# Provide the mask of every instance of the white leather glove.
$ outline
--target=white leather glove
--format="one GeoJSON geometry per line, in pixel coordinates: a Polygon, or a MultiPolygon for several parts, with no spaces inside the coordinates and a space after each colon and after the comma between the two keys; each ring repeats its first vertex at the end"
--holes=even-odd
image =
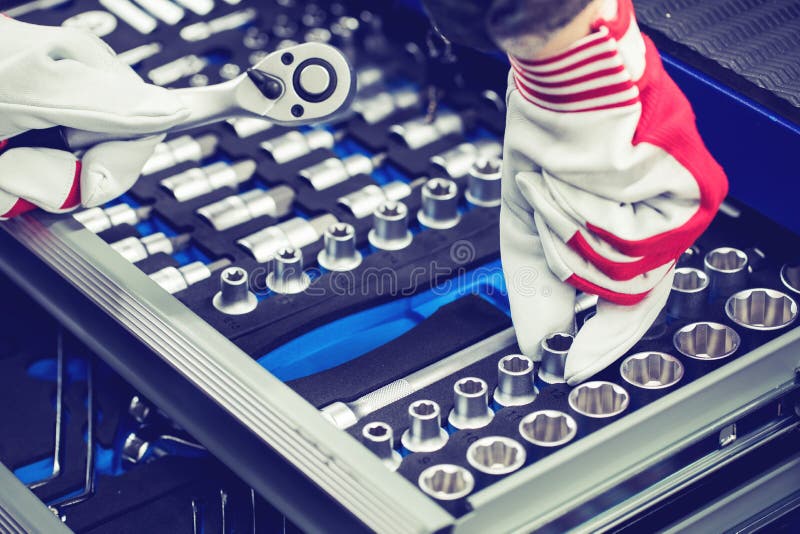
{"type": "Polygon", "coordinates": [[[639,33],[630,0],[609,1],[612,19],[598,21],[593,33],[552,58],[533,61],[511,58],[512,70],[509,79],[507,126],[504,145],[503,198],[500,222],[502,257],[515,329],[522,353],[539,360],[541,339],[549,334],[573,329],[576,288],[599,296],[596,315],[579,330],[567,357],[565,379],[572,385],[582,382],[615,361],[637,343],[657,317],[669,297],[676,260],[708,226],[728,190],[725,174],[707,151],[696,130],[691,106],[664,70],[653,44],[639,33]]]}
{"type": "Polygon", "coordinates": [[[7,218],[29,208],[30,203],[51,212],[67,211],[79,205],[89,207],[105,203],[128,190],[138,177],[142,167],[164,135],[155,135],[130,141],[102,143],[86,151],[80,163],[72,153],[44,148],[15,148],[2,152],[3,141],[26,131],[61,125],[84,130],[131,136],[163,131],[182,121],[189,113],[178,98],[165,89],[144,83],[129,66],[117,60],[112,49],[97,37],[77,29],[31,25],[0,16],[0,169],[0,218],[7,218]]]}

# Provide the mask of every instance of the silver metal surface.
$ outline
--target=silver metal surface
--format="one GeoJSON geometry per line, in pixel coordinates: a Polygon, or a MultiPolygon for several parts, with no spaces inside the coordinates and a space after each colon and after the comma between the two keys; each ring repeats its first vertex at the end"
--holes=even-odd
{"type": "Polygon", "coordinates": [[[745,252],[731,247],[721,247],[708,252],[704,259],[704,269],[710,279],[710,292],[716,296],[727,296],[746,287],[748,280],[748,258],[745,252]]]}
{"type": "Polygon", "coordinates": [[[468,185],[465,195],[468,202],[476,206],[483,207],[496,207],[500,205],[501,199],[502,159],[498,156],[485,157],[481,156],[475,161],[468,174],[468,185]]]}
{"type": "Polygon", "coordinates": [[[207,265],[200,261],[193,262],[179,267],[169,266],[154,272],[148,276],[166,291],[171,294],[173,294],[188,288],[188,287],[208,278],[215,272],[230,265],[231,261],[226,258],[222,258],[207,265]]]}
{"type": "Polygon", "coordinates": [[[661,389],[670,387],[678,383],[684,375],[684,368],[682,363],[672,355],[660,352],[642,352],[627,357],[620,366],[620,374],[625,381],[637,387],[645,389],[661,389]]]}
{"type": "Polygon", "coordinates": [[[347,223],[336,223],[327,229],[324,236],[324,249],[318,253],[317,260],[319,265],[327,270],[343,272],[353,270],[361,264],[362,256],[356,247],[356,241],[355,228],[351,225],[347,223]]]}
{"type": "Polygon", "coordinates": [[[290,187],[283,185],[266,190],[254,189],[237,195],[233,195],[197,209],[196,213],[218,231],[223,231],[263,216],[269,216],[276,219],[282,217],[290,212],[295,198],[295,191],[290,187]]]}
{"type": "Polygon", "coordinates": [[[454,385],[454,406],[448,417],[448,422],[457,430],[482,428],[489,424],[494,417],[494,413],[488,405],[488,385],[483,379],[472,377],[467,377],[456,381],[454,385]]]}
{"type": "Polygon", "coordinates": [[[106,208],[96,207],[83,210],[73,214],[73,217],[91,231],[95,233],[99,233],[111,228],[122,224],[135,225],[149,217],[152,211],[152,206],[143,206],[136,208],[130,206],[126,204],[119,204],[106,208]]]}
{"type": "Polygon", "coordinates": [[[571,347],[574,340],[574,335],[567,333],[555,333],[545,337],[541,343],[541,348],[542,352],[541,361],[537,374],[540,379],[549,384],[561,383],[565,383],[564,374],[567,355],[571,347]]]}
{"type": "Polygon", "coordinates": [[[779,291],[763,288],[745,290],[734,294],[727,301],[725,305],[726,315],[737,324],[749,329],[766,331],[784,328],[790,325],[796,320],[798,313],[798,306],[796,301],[787,295],[779,291]]]}
{"type": "Polygon", "coordinates": [[[326,159],[300,171],[298,175],[317,191],[323,191],[341,183],[356,175],[363,174],[369,175],[385,160],[385,154],[379,154],[370,158],[361,154],[354,154],[341,159],[334,157],[326,159]]]}
{"type": "Polygon", "coordinates": [[[392,427],[385,423],[381,422],[373,422],[365,425],[362,429],[362,443],[383,461],[384,465],[392,471],[396,471],[399,467],[402,461],[402,457],[399,452],[394,449],[394,440],[392,427]]]}
{"type": "Polygon", "coordinates": [[[388,118],[394,113],[401,110],[415,108],[420,106],[422,102],[421,96],[415,88],[411,87],[404,87],[388,92],[382,92],[371,96],[359,97],[353,102],[353,110],[368,124],[376,124],[388,118]]]}
{"type": "Polygon", "coordinates": [[[158,253],[171,254],[185,246],[190,241],[190,236],[187,234],[169,237],[162,232],[158,232],[140,238],[136,237],[128,237],[110,244],[110,248],[132,263],[143,260],[150,256],[158,253]]]}
{"type": "Polygon", "coordinates": [[[261,148],[267,152],[276,163],[283,164],[309,154],[316,149],[332,149],[337,139],[337,135],[325,129],[315,129],[305,132],[294,130],[268,140],[264,141],[260,144],[261,148]]]}
{"type": "Polygon", "coordinates": [[[534,364],[532,360],[524,355],[513,354],[501,358],[498,362],[498,384],[493,396],[495,402],[504,407],[525,405],[531,403],[538,396],[533,381],[533,374],[534,364]]]}
{"type": "Polygon", "coordinates": [[[255,295],[249,290],[249,279],[248,272],[242,268],[233,266],[225,269],[220,273],[220,291],[213,296],[212,303],[217,310],[228,315],[240,315],[248,313],[254,310],[258,306],[258,301],[255,295]]]}
{"type": "Polygon", "coordinates": [[[739,334],[729,326],[711,322],[699,322],[687,325],[676,332],[673,337],[673,344],[680,353],[693,359],[706,360],[716,360],[726,358],[732,355],[738,350],[741,340],[739,334]]]}
{"type": "Polygon", "coordinates": [[[379,206],[385,201],[399,201],[409,196],[415,187],[425,184],[426,179],[419,179],[409,183],[398,181],[394,181],[381,186],[373,184],[368,185],[358,190],[339,198],[337,203],[349,210],[355,217],[360,219],[372,215],[379,206]]]}
{"type": "Polygon", "coordinates": [[[486,474],[498,476],[510,474],[519,469],[524,465],[527,456],[524,447],[517,441],[503,436],[490,436],[479,439],[470,445],[466,454],[468,463],[475,469],[486,474]]]}
{"type": "Polygon", "coordinates": [[[795,293],[800,294],[800,264],[784,264],[781,270],[781,280],[786,288],[795,293]]]}
{"type": "Polygon", "coordinates": [[[408,228],[408,210],[405,204],[399,201],[385,201],[380,204],[373,214],[373,228],[368,235],[369,243],[378,249],[392,251],[404,249],[411,244],[413,237],[408,228]]]}
{"type": "Polygon", "coordinates": [[[151,33],[156,29],[158,24],[155,19],[127,0],[99,0],[100,5],[142,34],[147,34],[151,33]]]}
{"type": "Polygon", "coordinates": [[[165,170],[181,163],[193,161],[198,162],[210,156],[216,152],[219,140],[215,134],[206,134],[195,138],[188,135],[183,135],[158,144],[154,150],[153,154],[143,166],[142,175],[148,175],[165,170]]]}
{"type": "Polygon", "coordinates": [[[99,37],[103,37],[112,33],[117,28],[117,19],[110,12],[99,10],[93,10],[76,14],[63,22],[62,26],[75,28],[89,32],[99,37]]]}
{"type": "Polygon", "coordinates": [[[0,532],[11,534],[24,534],[45,532],[49,534],[68,534],[73,532],[27,488],[20,482],[18,478],[0,462],[0,532]]]}
{"type": "Polygon", "coordinates": [[[301,250],[288,247],[280,249],[276,254],[273,260],[273,270],[268,275],[266,279],[267,287],[275,293],[284,294],[296,294],[305,291],[309,286],[311,282],[310,277],[303,270],[303,260],[301,250]]]}
{"type": "Polygon", "coordinates": [[[199,22],[186,26],[180,30],[180,37],[187,41],[194,42],[204,40],[220,32],[235,29],[251,22],[256,18],[258,11],[252,8],[242,10],[233,12],[211,20],[199,22]]]}
{"type": "Polygon", "coordinates": [[[624,388],[612,382],[594,381],[584,383],[574,388],[570,393],[568,399],[571,408],[582,415],[593,418],[602,418],[613,417],[620,414],[626,410],[630,401],[630,396],[624,388]]]}
{"type": "Polygon", "coordinates": [[[502,145],[497,141],[493,139],[480,139],[473,142],[465,142],[434,156],[430,158],[431,163],[444,175],[452,179],[458,179],[467,176],[478,160],[496,160],[502,153],[502,145]]]}
{"type": "Polygon", "coordinates": [[[428,400],[413,401],[409,406],[408,411],[410,426],[403,434],[401,438],[402,445],[410,452],[433,452],[442,448],[447,443],[449,436],[446,430],[442,428],[440,407],[436,402],[428,400]]]}
{"type": "Polygon", "coordinates": [[[280,249],[285,248],[300,249],[313,243],[320,239],[327,228],[338,222],[335,216],[328,214],[324,214],[310,220],[296,217],[246,236],[236,242],[243,248],[255,259],[262,264],[271,261],[280,249]]]}
{"type": "Polygon", "coordinates": [[[151,42],[122,52],[117,55],[117,59],[130,66],[134,66],[143,61],[158,54],[164,49],[160,42],[151,42]]]}
{"type": "Polygon", "coordinates": [[[168,0],[136,0],[136,2],[152,14],[162,21],[170,25],[176,25],[184,18],[185,12],[181,7],[168,0]]]}
{"type": "Polygon", "coordinates": [[[545,447],[555,447],[563,445],[571,441],[577,433],[577,424],[573,417],[563,412],[555,410],[540,410],[527,415],[520,421],[518,429],[521,436],[527,441],[535,445],[545,447]]]}
{"type": "Polygon", "coordinates": [[[440,111],[433,122],[429,122],[425,116],[391,126],[389,130],[390,134],[409,148],[415,150],[432,143],[450,134],[463,134],[464,125],[463,121],[459,115],[450,111],[440,111]]]}
{"type": "Polygon", "coordinates": [[[475,484],[473,475],[466,468],[452,464],[440,464],[425,469],[420,475],[418,481],[419,486],[425,493],[438,500],[456,500],[464,497],[468,495],[473,491],[475,484]]]}
{"type": "Polygon", "coordinates": [[[220,161],[203,167],[189,169],[161,180],[160,185],[171,193],[177,201],[182,202],[196,198],[222,188],[227,187],[234,189],[251,178],[256,170],[256,163],[252,160],[243,160],[232,164],[220,161]]]}
{"type": "Polygon", "coordinates": [[[136,464],[142,461],[150,448],[150,443],[132,432],[128,435],[123,443],[121,454],[121,459],[125,462],[136,464]]]}
{"type": "Polygon", "coordinates": [[[226,121],[234,130],[237,136],[242,139],[245,139],[269,130],[275,126],[271,121],[261,118],[241,117],[239,118],[233,118],[226,121]]]}
{"type": "Polygon", "coordinates": [[[436,229],[447,229],[456,226],[460,221],[460,215],[458,209],[458,187],[454,181],[443,178],[432,178],[426,182],[422,189],[422,206],[417,215],[419,222],[426,227],[436,229]]]}
{"type": "Polygon", "coordinates": [[[705,305],[708,299],[709,276],[705,272],[694,268],[682,267],[676,269],[672,285],[672,290],[667,303],[667,312],[674,317],[697,319],[703,314],[705,305]]]}

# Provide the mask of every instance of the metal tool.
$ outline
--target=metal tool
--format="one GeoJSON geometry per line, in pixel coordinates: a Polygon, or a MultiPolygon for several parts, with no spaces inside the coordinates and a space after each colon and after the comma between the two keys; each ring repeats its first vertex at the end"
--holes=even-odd
{"type": "Polygon", "coordinates": [[[434,229],[447,229],[456,226],[460,221],[460,215],[458,209],[458,187],[454,181],[443,178],[432,178],[426,182],[422,189],[422,206],[416,217],[423,226],[434,229]]]}
{"type": "Polygon", "coordinates": [[[465,142],[432,157],[430,161],[442,174],[452,179],[458,179],[468,175],[478,160],[494,160],[502,156],[502,144],[492,139],[480,139],[474,142],[465,142]]]}
{"type": "Polygon", "coordinates": [[[158,253],[171,254],[183,248],[190,242],[191,238],[190,234],[183,234],[171,237],[166,236],[163,232],[158,232],[141,238],[133,237],[129,237],[110,244],[110,247],[126,259],[132,263],[144,260],[150,256],[158,253]]]}
{"type": "Polygon", "coordinates": [[[97,207],[87,209],[73,214],[73,218],[93,233],[99,233],[119,225],[126,224],[134,226],[144,220],[148,219],[153,210],[153,206],[143,206],[135,208],[127,204],[118,204],[107,208],[97,207]]]}
{"type": "Polygon", "coordinates": [[[344,136],[344,131],[332,132],[326,129],[319,128],[302,132],[294,130],[260,143],[261,148],[267,152],[276,163],[284,164],[309,154],[318,149],[332,149],[335,143],[344,136]]]}
{"type": "Polygon", "coordinates": [[[89,32],[99,37],[104,37],[112,33],[117,28],[117,19],[110,12],[99,10],[93,10],[80,13],[65,20],[61,26],[75,28],[89,32]]]}
{"type": "Polygon", "coordinates": [[[684,368],[681,362],[673,356],[662,352],[642,352],[627,357],[620,366],[620,374],[625,381],[637,387],[645,389],[661,389],[671,387],[680,381],[684,374],[684,368]]]}
{"type": "Polygon", "coordinates": [[[398,451],[394,450],[394,443],[393,430],[391,426],[382,422],[373,422],[365,425],[362,429],[362,443],[383,461],[384,465],[392,471],[396,471],[399,467],[402,461],[402,457],[398,451]]]}
{"type": "Polygon", "coordinates": [[[460,499],[470,494],[473,490],[475,486],[475,481],[471,472],[460,466],[452,464],[442,464],[432,466],[424,470],[420,475],[418,479],[418,485],[425,493],[436,499],[448,501],[460,499]]]}
{"type": "Polygon", "coordinates": [[[409,452],[433,452],[442,448],[448,441],[449,435],[441,425],[441,413],[439,405],[435,401],[425,400],[419,400],[410,404],[408,410],[410,425],[400,438],[403,445],[409,452]]]}
{"type": "Polygon", "coordinates": [[[727,301],[725,307],[726,315],[737,324],[749,329],[762,331],[775,330],[787,327],[795,321],[798,315],[798,306],[794,299],[779,291],[763,288],[745,290],[734,294],[727,301]]]}
{"type": "Polygon", "coordinates": [[[205,220],[218,231],[223,231],[263,216],[269,216],[275,218],[281,218],[290,212],[296,195],[293,189],[284,185],[267,190],[255,189],[239,194],[226,197],[213,203],[197,209],[196,213],[205,220]]]}
{"type": "Polygon", "coordinates": [[[269,130],[275,126],[275,124],[265,119],[245,117],[246,118],[238,118],[228,119],[226,122],[232,126],[235,132],[240,139],[245,139],[269,130]]]}
{"type": "Polygon", "coordinates": [[[398,181],[394,181],[381,186],[371,184],[337,199],[337,203],[346,208],[355,217],[360,219],[372,215],[379,206],[385,201],[399,201],[411,195],[412,191],[417,188],[422,186],[428,180],[425,178],[421,178],[409,183],[398,181]]]}
{"type": "Polygon", "coordinates": [[[502,160],[498,157],[479,157],[468,173],[468,185],[465,195],[468,202],[476,206],[489,208],[499,206],[501,202],[502,160]]]}
{"type": "Polygon", "coordinates": [[[704,259],[704,269],[710,279],[710,290],[713,296],[727,296],[746,287],[748,279],[748,258],[744,251],[729,247],[721,247],[708,252],[704,259]]]}
{"type": "Polygon", "coordinates": [[[258,306],[258,301],[255,294],[252,293],[249,288],[249,279],[248,272],[243,268],[234,266],[224,269],[220,275],[220,291],[213,296],[212,303],[217,310],[227,315],[241,315],[246,314],[254,310],[258,306]]]}
{"type": "Polygon", "coordinates": [[[128,0],[99,0],[99,4],[142,34],[150,34],[157,28],[158,24],[155,18],[152,17],[136,6],[128,0]]]}
{"type": "Polygon", "coordinates": [[[257,167],[253,160],[243,160],[232,164],[221,161],[202,167],[193,168],[161,180],[160,184],[164,189],[168,190],[177,201],[182,202],[194,199],[224,187],[236,189],[241,184],[249,180],[253,175],[257,167]]]}
{"type": "Polygon", "coordinates": [[[342,159],[331,157],[304,169],[299,172],[299,177],[305,181],[317,191],[322,191],[344,182],[354,176],[361,174],[370,175],[374,170],[382,165],[386,158],[386,154],[380,153],[370,157],[360,154],[353,154],[342,159]]]}
{"type": "Polygon", "coordinates": [[[309,220],[297,217],[259,231],[238,240],[237,244],[242,247],[255,259],[262,264],[271,261],[279,250],[283,248],[291,248],[300,249],[317,241],[323,236],[326,229],[339,221],[333,214],[324,214],[309,220]]]}
{"type": "Polygon", "coordinates": [[[504,407],[525,405],[531,403],[537,397],[537,392],[533,382],[533,376],[534,362],[529,358],[522,355],[508,355],[498,360],[498,385],[494,392],[493,398],[499,405],[504,407]]]}
{"type": "Polygon", "coordinates": [[[19,18],[34,12],[60,6],[72,0],[32,0],[6,10],[5,13],[8,17],[15,18],[19,18]]]}
{"type": "Polygon", "coordinates": [[[222,258],[206,265],[202,262],[198,261],[179,267],[169,266],[159,270],[150,274],[149,277],[170,294],[174,294],[188,288],[188,287],[206,279],[210,278],[213,273],[230,265],[231,261],[226,258],[222,258]]]}
{"type": "Polygon", "coordinates": [[[357,98],[353,103],[352,108],[356,115],[362,118],[367,124],[374,125],[386,119],[396,112],[403,110],[419,107],[422,103],[422,98],[419,92],[413,87],[405,87],[390,91],[386,91],[370,96],[357,98]]]}
{"type": "Polygon", "coordinates": [[[185,14],[184,9],[168,0],[134,0],[141,6],[160,20],[170,25],[176,25],[184,18],[185,14]]]}
{"type": "Polygon", "coordinates": [[[672,286],[672,290],[667,303],[667,311],[674,317],[696,319],[701,316],[708,298],[709,277],[705,272],[698,269],[687,267],[680,267],[675,270],[672,286]]]}
{"type": "Polygon", "coordinates": [[[204,40],[214,35],[228,30],[232,30],[245,25],[255,20],[258,13],[256,9],[252,8],[233,12],[209,21],[202,21],[187,26],[181,29],[180,34],[181,38],[187,41],[194,42],[204,40]]]}
{"type": "MultiPolygon", "coordinates": [[[[157,85],[164,86],[174,83],[181,79],[199,74],[209,63],[208,57],[192,54],[188,54],[153,68],[147,72],[147,78],[153,83],[157,85]]],[[[205,81],[199,83],[197,78],[190,81],[191,85],[196,86],[203,86],[208,85],[208,79],[203,75],[205,81]]]]}
{"type": "Polygon", "coordinates": [[[458,114],[450,111],[440,111],[432,122],[426,117],[422,117],[391,126],[388,131],[394,138],[409,148],[415,150],[432,143],[450,134],[464,134],[464,121],[458,114]]]}
{"type": "Polygon", "coordinates": [[[537,377],[548,384],[565,383],[564,375],[566,359],[575,337],[572,334],[560,332],[546,336],[541,342],[542,357],[540,366],[537,372],[537,377]]]}
{"type": "Polygon", "coordinates": [[[571,408],[582,415],[593,418],[606,418],[615,416],[626,410],[630,401],[630,396],[624,388],[614,383],[601,381],[585,382],[573,389],[568,396],[568,401],[571,408]]]}
{"type": "Polygon", "coordinates": [[[736,352],[741,342],[739,334],[729,326],[711,322],[700,322],[690,324],[678,330],[673,337],[673,344],[680,353],[691,358],[701,360],[719,360],[730,356],[736,352]]]}
{"type": "Polygon", "coordinates": [[[214,8],[214,0],[175,0],[176,3],[198,15],[203,16],[208,15],[214,8]]]}
{"type": "Polygon", "coordinates": [[[494,476],[506,475],[515,472],[523,466],[527,457],[525,449],[518,441],[502,436],[488,436],[480,439],[471,444],[467,450],[466,457],[470,466],[479,471],[494,476]]]}
{"type": "Polygon", "coordinates": [[[390,404],[408,396],[440,380],[444,379],[495,352],[515,343],[514,329],[509,328],[482,341],[464,349],[405,377],[394,381],[353,401],[347,402],[335,402],[321,409],[321,413],[340,429],[350,428],[362,418],[390,404]]]}
{"type": "Polygon", "coordinates": [[[518,429],[521,436],[528,442],[538,446],[547,447],[555,447],[563,445],[571,441],[577,433],[577,424],[574,418],[568,414],[555,410],[540,410],[527,415],[520,421],[518,429]]]}
{"type": "Polygon", "coordinates": [[[495,415],[488,405],[488,384],[481,378],[469,377],[458,380],[454,385],[454,406],[448,417],[448,422],[455,428],[460,430],[481,428],[489,424],[495,415]]]}
{"type": "Polygon", "coordinates": [[[368,235],[369,242],[377,249],[393,251],[405,248],[411,244],[413,237],[408,228],[408,210],[404,202],[386,201],[378,206],[374,213],[373,220],[373,228],[368,235]]]}
{"type": "Polygon", "coordinates": [[[781,274],[780,272],[781,279],[785,287],[794,292],[800,294],[800,263],[786,263],[781,269],[781,274]]]}
{"type": "Polygon", "coordinates": [[[307,289],[311,282],[309,275],[303,271],[303,260],[301,250],[292,248],[283,248],[277,252],[273,260],[274,264],[273,271],[268,274],[266,280],[266,284],[269,289],[276,293],[283,294],[296,294],[301,293],[307,289]]]}
{"type": "Polygon", "coordinates": [[[213,134],[206,134],[196,138],[186,135],[177,137],[157,145],[152,156],[148,159],[143,168],[142,175],[148,175],[162,171],[184,162],[199,162],[215,153],[219,142],[217,136],[213,134]]]}
{"type": "Polygon", "coordinates": [[[118,60],[128,65],[133,66],[138,64],[145,60],[158,54],[164,49],[160,42],[152,42],[138,46],[120,53],[116,56],[118,60]]]}
{"type": "Polygon", "coordinates": [[[357,250],[355,228],[351,225],[347,223],[337,223],[330,226],[326,231],[324,237],[324,249],[318,253],[317,259],[320,266],[330,271],[336,271],[343,272],[353,270],[361,264],[362,258],[361,253],[357,250]]]}

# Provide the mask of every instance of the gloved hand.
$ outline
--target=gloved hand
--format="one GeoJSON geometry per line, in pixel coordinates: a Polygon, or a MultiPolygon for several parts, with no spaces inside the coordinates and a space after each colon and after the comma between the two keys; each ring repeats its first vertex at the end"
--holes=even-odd
{"type": "Polygon", "coordinates": [[[638,31],[630,0],[608,1],[604,7],[612,6],[610,19],[597,22],[592,33],[553,57],[533,60],[513,58],[507,98],[508,112],[504,151],[503,201],[500,222],[502,258],[517,337],[523,354],[539,360],[541,339],[551,333],[573,329],[576,288],[600,296],[596,314],[579,331],[567,356],[565,377],[570,385],[582,382],[626,353],[650,327],[669,297],[676,260],[708,226],[728,190],[724,173],[707,151],[696,129],[690,104],[664,70],[654,45],[638,31]]]}
{"type": "Polygon", "coordinates": [[[31,25],[0,16],[0,167],[0,219],[13,216],[33,204],[51,212],[63,212],[81,205],[89,207],[105,203],[128,190],[138,177],[142,167],[164,135],[156,135],[123,142],[107,142],[88,149],[80,162],[70,153],[46,148],[18,148],[2,151],[6,140],[25,131],[61,125],[84,130],[130,136],[164,131],[184,119],[189,113],[180,100],[165,89],[144,83],[129,66],[117,60],[112,49],[97,37],[76,29],[31,25]]]}

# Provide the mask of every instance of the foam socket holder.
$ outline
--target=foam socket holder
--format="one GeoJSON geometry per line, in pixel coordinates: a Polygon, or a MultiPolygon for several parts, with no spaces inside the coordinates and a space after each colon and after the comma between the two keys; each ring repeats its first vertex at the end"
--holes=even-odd
{"type": "Polygon", "coordinates": [[[573,389],[569,394],[568,401],[571,408],[582,415],[592,418],[607,418],[617,416],[626,410],[630,402],[630,396],[624,388],[615,383],[600,381],[594,381],[582,384],[573,389]]]}
{"type": "Polygon", "coordinates": [[[726,315],[737,324],[746,328],[754,330],[776,330],[784,328],[790,325],[796,320],[798,313],[798,306],[794,299],[779,291],[763,288],[745,290],[732,295],[727,301],[725,307],[726,315]]]}
{"type": "Polygon", "coordinates": [[[712,322],[697,322],[685,326],[677,331],[673,337],[674,347],[683,355],[693,359],[702,360],[719,360],[733,355],[738,349],[741,343],[741,338],[735,330],[725,325],[712,322]]]}

